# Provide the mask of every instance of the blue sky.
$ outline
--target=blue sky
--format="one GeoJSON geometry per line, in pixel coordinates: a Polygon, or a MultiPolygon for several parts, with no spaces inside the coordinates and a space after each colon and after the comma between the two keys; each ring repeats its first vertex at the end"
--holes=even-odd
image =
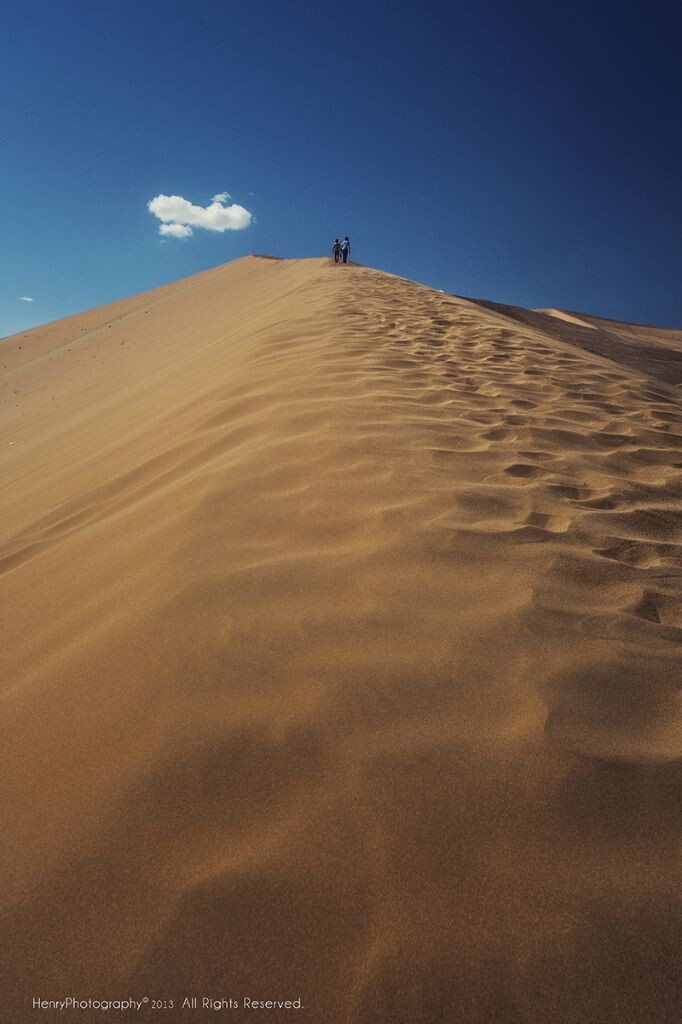
{"type": "Polygon", "coordinates": [[[680,14],[655,0],[638,11],[613,3],[419,3],[312,3],[127,0],[5,0],[0,16],[2,243],[0,247],[0,335],[129,295],[253,251],[293,257],[326,254],[335,235],[350,233],[357,260],[456,293],[530,306],[555,306],[652,323],[682,327],[682,172],[680,14]],[[225,208],[238,204],[252,215],[247,227],[219,232],[196,226],[190,237],[163,236],[147,204],[159,195],[180,196],[202,208],[226,191],[225,208]]]}

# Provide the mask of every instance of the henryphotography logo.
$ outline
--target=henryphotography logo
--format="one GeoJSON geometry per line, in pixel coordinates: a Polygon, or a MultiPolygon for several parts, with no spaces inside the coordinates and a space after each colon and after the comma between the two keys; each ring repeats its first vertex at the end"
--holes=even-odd
{"type": "Polygon", "coordinates": [[[98,1010],[104,1012],[130,1010],[140,1011],[151,1002],[147,996],[141,999],[128,998],[122,999],[80,999],[73,996],[57,999],[42,999],[38,997],[33,997],[32,1002],[33,1009],[42,1010],[56,1010],[63,1012],[74,1010],[98,1010]]]}

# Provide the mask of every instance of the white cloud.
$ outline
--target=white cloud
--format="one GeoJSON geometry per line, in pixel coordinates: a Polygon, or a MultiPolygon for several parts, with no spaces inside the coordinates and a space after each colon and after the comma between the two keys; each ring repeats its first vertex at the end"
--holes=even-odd
{"type": "Polygon", "coordinates": [[[252,214],[240,205],[236,204],[226,205],[230,197],[225,191],[214,196],[210,205],[202,207],[193,204],[181,196],[167,196],[162,193],[147,203],[149,211],[162,222],[159,229],[161,235],[182,238],[193,234],[192,228],[197,227],[212,231],[221,232],[228,230],[240,230],[245,228],[252,222],[252,214]]]}
{"type": "Polygon", "coordinates": [[[187,237],[193,234],[192,228],[186,225],[178,223],[162,223],[159,227],[159,233],[164,236],[181,237],[187,237]]]}
{"type": "Polygon", "coordinates": [[[30,302],[34,302],[33,298],[29,296],[21,296],[20,298],[19,296],[19,301],[30,302]]]}

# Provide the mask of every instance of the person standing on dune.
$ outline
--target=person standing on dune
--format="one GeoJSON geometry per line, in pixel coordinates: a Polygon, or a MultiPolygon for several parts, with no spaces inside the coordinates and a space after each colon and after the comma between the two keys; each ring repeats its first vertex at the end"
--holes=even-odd
{"type": "Polygon", "coordinates": [[[334,262],[338,264],[341,250],[341,246],[337,237],[334,242],[332,249],[332,253],[334,260],[334,262]]]}
{"type": "Polygon", "coordinates": [[[350,244],[348,236],[346,236],[341,244],[341,251],[342,255],[343,263],[346,264],[350,253],[350,244]]]}

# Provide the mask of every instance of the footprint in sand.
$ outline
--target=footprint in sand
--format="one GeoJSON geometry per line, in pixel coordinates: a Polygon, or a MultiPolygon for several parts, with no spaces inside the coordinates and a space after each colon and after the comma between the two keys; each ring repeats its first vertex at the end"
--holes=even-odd
{"type": "Polygon", "coordinates": [[[506,467],[504,472],[514,477],[523,478],[533,478],[546,475],[547,471],[536,465],[524,463],[515,463],[506,467]]]}
{"type": "Polygon", "coordinates": [[[595,498],[579,502],[582,508],[593,510],[613,510],[620,507],[618,501],[612,497],[606,496],[607,497],[595,498]]]}
{"type": "Polygon", "coordinates": [[[481,435],[485,438],[492,440],[504,440],[514,436],[512,431],[505,427],[495,427],[481,435]]]}
{"type": "Polygon", "coordinates": [[[541,460],[553,460],[557,457],[553,454],[545,451],[539,451],[529,450],[527,451],[519,451],[519,454],[525,458],[529,458],[541,460]]]}
{"type": "Polygon", "coordinates": [[[606,547],[594,548],[594,553],[602,557],[618,561],[630,566],[644,569],[662,566],[677,566],[682,567],[682,546],[676,544],[656,543],[648,543],[640,541],[618,538],[614,538],[615,542],[606,547]]]}
{"type": "Polygon", "coordinates": [[[682,628],[682,596],[654,590],[645,590],[634,606],[630,609],[630,613],[646,620],[675,628],[682,628]]]}
{"type": "Polygon", "coordinates": [[[560,497],[568,499],[572,501],[579,501],[589,497],[593,493],[589,487],[566,483],[556,483],[548,485],[550,491],[560,497]]]}

